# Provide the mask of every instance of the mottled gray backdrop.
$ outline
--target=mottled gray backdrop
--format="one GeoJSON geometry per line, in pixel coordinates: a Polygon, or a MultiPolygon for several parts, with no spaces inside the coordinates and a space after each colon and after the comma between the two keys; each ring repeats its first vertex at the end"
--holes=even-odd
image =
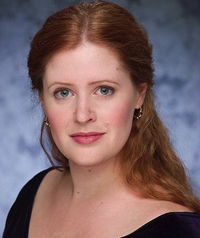
{"type": "MultiPolygon", "coordinates": [[[[78,1],[54,0],[0,0],[0,192],[0,235],[1,235],[7,212],[24,183],[36,173],[49,165],[45,156],[40,148],[38,140],[40,125],[42,119],[41,108],[37,104],[36,98],[31,94],[29,80],[27,75],[26,60],[30,42],[33,36],[49,14],[78,1]]],[[[115,2],[129,9],[147,29],[151,40],[154,45],[154,54],[156,71],[155,75],[156,85],[155,90],[157,97],[157,107],[159,112],[170,132],[172,142],[178,153],[184,162],[196,193],[200,196],[200,83],[200,0],[116,0],[115,2]]]]}

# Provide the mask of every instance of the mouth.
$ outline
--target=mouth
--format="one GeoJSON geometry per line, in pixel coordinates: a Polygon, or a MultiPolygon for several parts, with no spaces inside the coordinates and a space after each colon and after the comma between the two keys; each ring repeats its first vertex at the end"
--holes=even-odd
{"type": "Polygon", "coordinates": [[[102,138],[105,133],[95,132],[91,132],[85,133],[81,132],[79,133],[75,133],[70,135],[71,139],[72,138],[74,142],[78,144],[85,145],[91,144],[102,138]]]}

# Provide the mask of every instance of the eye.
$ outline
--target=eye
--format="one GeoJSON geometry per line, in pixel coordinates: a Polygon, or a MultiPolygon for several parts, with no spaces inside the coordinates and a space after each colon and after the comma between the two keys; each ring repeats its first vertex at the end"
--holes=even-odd
{"type": "Polygon", "coordinates": [[[109,86],[101,86],[101,88],[100,86],[96,92],[96,94],[102,96],[100,95],[106,96],[110,95],[114,93],[114,88],[113,88],[109,86]]]}
{"type": "Polygon", "coordinates": [[[63,99],[69,97],[73,95],[71,91],[67,89],[60,89],[55,91],[54,96],[58,99],[63,99]]]}

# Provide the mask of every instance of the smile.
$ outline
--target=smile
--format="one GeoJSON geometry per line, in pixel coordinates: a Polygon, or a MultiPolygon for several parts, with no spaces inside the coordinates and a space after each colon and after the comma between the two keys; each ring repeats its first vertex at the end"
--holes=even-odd
{"type": "Polygon", "coordinates": [[[75,133],[70,135],[70,136],[73,140],[75,142],[82,145],[87,145],[95,142],[101,138],[105,133],[94,132],[84,133],[80,132],[82,133],[75,133]]]}

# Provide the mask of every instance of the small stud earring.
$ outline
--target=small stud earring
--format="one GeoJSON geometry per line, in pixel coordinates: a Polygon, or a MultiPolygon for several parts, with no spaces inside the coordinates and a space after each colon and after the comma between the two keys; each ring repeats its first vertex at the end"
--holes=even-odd
{"type": "Polygon", "coordinates": [[[49,124],[47,116],[45,114],[45,118],[44,121],[47,126],[50,127],[50,124],[49,124]]]}
{"type": "Polygon", "coordinates": [[[138,121],[142,116],[142,113],[143,111],[141,106],[140,108],[135,110],[135,111],[138,110],[139,110],[139,114],[138,111],[135,115],[134,113],[134,119],[135,117],[138,121]]]}

